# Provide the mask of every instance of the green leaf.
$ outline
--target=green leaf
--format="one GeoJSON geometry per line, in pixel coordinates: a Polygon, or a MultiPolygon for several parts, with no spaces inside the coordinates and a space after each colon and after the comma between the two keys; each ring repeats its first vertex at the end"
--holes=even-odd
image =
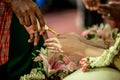
{"type": "Polygon", "coordinates": [[[31,54],[35,57],[36,57],[36,54],[34,53],[31,54]]]}
{"type": "Polygon", "coordinates": [[[117,36],[118,32],[118,29],[116,28],[112,30],[112,38],[115,40],[117,36]]]}
{"type": "Polygon", "coordinates": [[[59,61],[63,61],[63,56],[61,54],[58,59],[59,61]]]}

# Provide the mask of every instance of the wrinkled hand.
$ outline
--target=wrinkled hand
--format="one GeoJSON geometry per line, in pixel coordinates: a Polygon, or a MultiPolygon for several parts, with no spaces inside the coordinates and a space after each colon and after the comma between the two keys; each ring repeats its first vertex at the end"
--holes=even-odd
{"type": "Polygon", "coordinates": [[[37,18],[40,24],[41,28],[41,30],[39,34],[42,34],[44,31],[44,25],[45,25],[42,14],[40,11],[39,7],[31,0],[12,0],[12,2],[11,3],[13,12],[14,12],[22,25],[31,26],[32,25],[34,30],[37,30],[37,23],[36,18],[37,18]]]}
{"type": "Polygon", "coordinates": [[[85,44],[87,43],[82,42],[79,36],[80,35],[78,35],[74,33],[67,33],[65,34],[61,34],[58,36],[57,37],[59,40],[62,46],[62,48],[64,52],[64,54],[70,55],[74,55],[87,56],[97,56],[101,55],[104,49],[103,49],[96,47],[95,47],[91,45],[85,44]]]}
{"type": "Polygon", "coordinates": [[[98,13],[102,14],[102,16],[105,20],[105,18],[115,20],[115,21],[119,21],[120,19],[119,14],[120,16],[120,2],[116,1],[118,2],[113,1],[109,1],[111,2],[108,2],[108,4],[102,4],[99,6],[98,13]]]}
{"type": "Polygon", "coordinates": [[[62,46],[59,40],[55,37],[47,39],[46,39],[44,44],[47,48],[49,50],[52,52],[59,52],[63,53],[62,46]]]}
{"type": "Polygon", "coordinates": [[[80,52],[82,48],[80,47],[81,43],[78,37],[73,33],[67,33],[65,34],[61,34],[58,36],[57,37],[59,40],[62,46],[62,48],[65,54],[71,55],[75,55],[73,54],[77,52],[79,53],[80,52]]]}
{"type": "Polygon", "coordinates": [[[83,4],[84,3],[86,8],[92,11],[93,11],[97,10],[100,3],[100,0],[83,0],[83,4]]]}

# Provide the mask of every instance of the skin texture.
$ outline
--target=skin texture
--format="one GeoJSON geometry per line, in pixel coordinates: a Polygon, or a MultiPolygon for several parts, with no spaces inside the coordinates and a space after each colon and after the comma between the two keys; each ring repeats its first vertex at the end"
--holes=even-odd
{"type": "Polygon", "coordinates": [[[120,16],[119,18],[120,10],[120,2],[119,2],[112,1],[108,2],[108,4],[102,4],[100,5],[98,11],[97,9],[98,13],[100,13],[104,19],[109,19],[115,21],[116,25],[116,27],[120,29],[120,20],[119,22],[120,18],[119,20],[120,16]],[[110,16],[108,16],[109,13],[110,16]]]}
{"type": "Polygon", "coordinates": [[[100,3],[100,1],[98,0],[82,0],[86,8],[92,11],[93,11],[97,10],[100,3]]]}
{"type": "Polygon", "coordinates": [[[52,37],[54,38],[50,38],[46,40],[45,39],[45,44],[43,45],[47,46],[47,47],[50,51],[57,52],[63,52],[61,43],[60,42],[56,37],[52,37]]]}
{"type": "MultiPolygon", "coordinates": [[[[79,38],[76,34],[72,33],[68,33],[64,34],[60,34],[59,37],[58,35],[56,39],[51,41],[51,43],[49,40],[49,43],[47,39],[45,42],[45,46],[49,47],[50,46],[54,47],[55,50],[55,47],[62,49],[64,54],[70,55],[74,55],[74,54],[82,56],[91,56],[92,57],[99,56],[103,53],[104,49],[92,46],[93,45],[89,45],[85,43],[80,40],[80,36],[79,38]],[[57,47],[58,44],[60,47],[57,47]]],[[[51,50],[50,47],[49,49],[51,50]]]]}

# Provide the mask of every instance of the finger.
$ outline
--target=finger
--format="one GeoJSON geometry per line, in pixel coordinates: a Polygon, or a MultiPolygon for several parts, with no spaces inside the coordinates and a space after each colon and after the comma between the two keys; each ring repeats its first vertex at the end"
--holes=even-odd
{"type": "Polygon", "coordinates": [[[44,27],[45,25],[44,19],[42,14],[39,8],[37,8],[35,13],[37,18],[39,22],[41,27],[44,27]]]}
{"type": "Polygon", "coordinates": [[[30,38],[28,39],[28,43],[29,43],[33,42],[34,38],[33,34],[30,34],[30,38]]]}
{"type": "Polygon", "coordinates": [[[99,5],[100,5],[100,4],[99,0],[96,0],[91,3],[95,6],[93,6],[93,10],[97,10],[99,5]]]}
{"type": "Polygon", "coordinates": [[[110,11],[102,9],[99,9],[98,12],[99,13],[103,15],[107,15],[106,14],[110,13],[110,11]]]}
{"type": "Polygon", "coordinates": [[[101,14],[103,19],[108,18],[109,20],[111,16],[110,15],[110,11],[102,9],[100,9],[99,8],[98,13],[101,14]]]}
{"type": "Polygon", "coordinates": [[[62,48],[61,45],[62,44],[50,43],[44,43],[45,46],[50,47],[62,48]]]}
{"type": "Polygon", "coordinates": [[[103,19],[108,18],[104,15],[102,15],[102,17],[103,19]]]}
{"type": "Polygon", "coordinates": [[[49,49],[47,50],[51,53],[58,53],[60,51],[56,50],[49,50],[49,49]]]}
{"type": "Polygon", "coordinates": [[[94,0],[92,3],[91,1],[91,6],[94,11],[95,6],[96,8],[97,6],[95,1],[94,0]]]}
{"type": "Polygon", "coordinates": [[[40,38],[40,37],[37,31],[34,33],[34,46],[36,46],[37,45],[40,38]]]}
{"type": "Polygon", "coordinates": [[[101,16],[103,17],[101,18],[106,19],[112,19],[110,15],[108,14],[106,14],[101,16]]]}
{"type": "Polygon", "coordinates": [[[102,12],[102,15],[106,16],[110,16],[110,13],[108,12],[102,12]]]}
{"type": "Polygon", "coordinates": [[[41,12],[39,8],[36,8],[36,16],[40,25],[40,35],[41,35],[45,32],[45,28],[43,27],[45,27],[45,23],[41,12]]]}
{"type": "Polygon", "coordinates": [[[95,9],[93,8],[97,6],[96,5],[95,1],[91,1],[90,3],[89,1],[89,7],[91,8],[88,8],[92,11],[95,9]]]}
{"type": "Polygon", "coordinates": [[[34,31],[37,31],[38,30],[37,25],[36,17],[34,13],[32,11],[30,14],[30,19],[31,23],[34,27],[33,26],[34,31]]]}
{"type": "Polygon", "coordinates": [[[86,8],[89,9],[88,2],[85,0],[83,0],[83,2],[86,8]]]}
{"type": "Polygon", "coordinates": [[[61,48],[51,47],[47,47],[48,50],[52,52],[61,52],[62,54],[63,50],[61,48]]]}
{"type": "Polygon", "coordinates": [[[35,30],[34,32],[33,27],[32,25],[30,26],[28,26],[24,25],[24,27],[28,33],[29,34],[34,34],[35,30]]]}
{"type": "Polygon", "coordinates": [[[52,50],[56,50],[56,47],[50,46],[48,46],[47,49],[52,50]]]}
{"type": "Polygon", "coordinates": [[[39,22],[37,18],[36,17],[37,22],[38,32],[39,30],[39,35],[42,35],[44,40],[48,39],[48,36],[46,30],[48,30],[44,28],[46,27],[41,27],[39,22]],[[42,29],[43,28],[45,29],[42,29]],[[41,30],[42,30],[42,31],[41,32],[41,30]]]}
{"type": "Polygon", "coordinates": [[[95,0],[94,3],[95,1],[95,6],[97,6],[97,7],[101,4],[100,1],[101,0],[95,0]]]}
{"type": "Polygon", "coordinates": [[[97,10],[99,2],[98,2],[95,0],[88,0],[87,3],[90,11],[91,10],[92,11],[97,10]]]}
{"type": "Polygon", "coordinates": [[[39,35],[46,34],[46,31],[44,27],[41,27],[39,33],[39,35]]]}
{"type": "Polygon", "coordinates": [[[60,43],[60,42],[56,37],[54,38],[50,38],[44,41],[46,42],[44,43],[48,43],[52,42],[56,43],[60,43]]]}
{"type": "Polygon", "coordinates": [[[99,7],[99,9],[110,10],[111,7],[107,4],[100,4],[99,7]]]}
{"type": "Polygon", "coordinates": [[[25,25],[24,18],[23,16],[19,16],[17,17],[19,20],[20,24],[25,25]]]}
{"type": "Polygon", "coordinates": [[[108,4],[113,7],[116,7],[120,5],[120,2],[118,1],[109,1],[108,4]]]}
{"type": "Polygon", "coordinates": [[[88,1],[86,6],[86,8],[91,10],[92,4],[91,4],[91,1],[88,1]],[[88,8],[87,7],[88,7],[88,8]]]}
{"type": "Polygon", "coordinates": [[[40,24],[40,29],[39,33],[40,35],[45,34],[47,35],[45,29],[45,24],[44,26],[42,22],[41,24],[41,20],[38,19],[40,24]]]}
{"type": "Polygon", "coordinates": [[[31,24],[31,22],[30,17],[27,13],[24,18],[26,19],[24,19],[25,23],[26,26],[30,26],[31,24]]]}
{"type": "Polygon", "coordinates": [[[48,36],[46,30],[42,35],[44,40],[48,39],[48,36]]]}

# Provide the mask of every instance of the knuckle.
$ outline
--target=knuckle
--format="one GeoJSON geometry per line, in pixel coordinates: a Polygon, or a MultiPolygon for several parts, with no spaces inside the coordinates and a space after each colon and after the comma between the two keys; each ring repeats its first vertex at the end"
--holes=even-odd
{"type": "Polygon", "coordinates": [[[37,5],[33,4],[35,5],[32,5],[33,10],[35,10],[37,7],[37,5]]]}
{"type": "Polygon", "coordinates": [[[26,14],[30,12],[31,11],[29,7],[27,8],[26,8],[20,12],[22,12],[22,14],[26,14]]]}

